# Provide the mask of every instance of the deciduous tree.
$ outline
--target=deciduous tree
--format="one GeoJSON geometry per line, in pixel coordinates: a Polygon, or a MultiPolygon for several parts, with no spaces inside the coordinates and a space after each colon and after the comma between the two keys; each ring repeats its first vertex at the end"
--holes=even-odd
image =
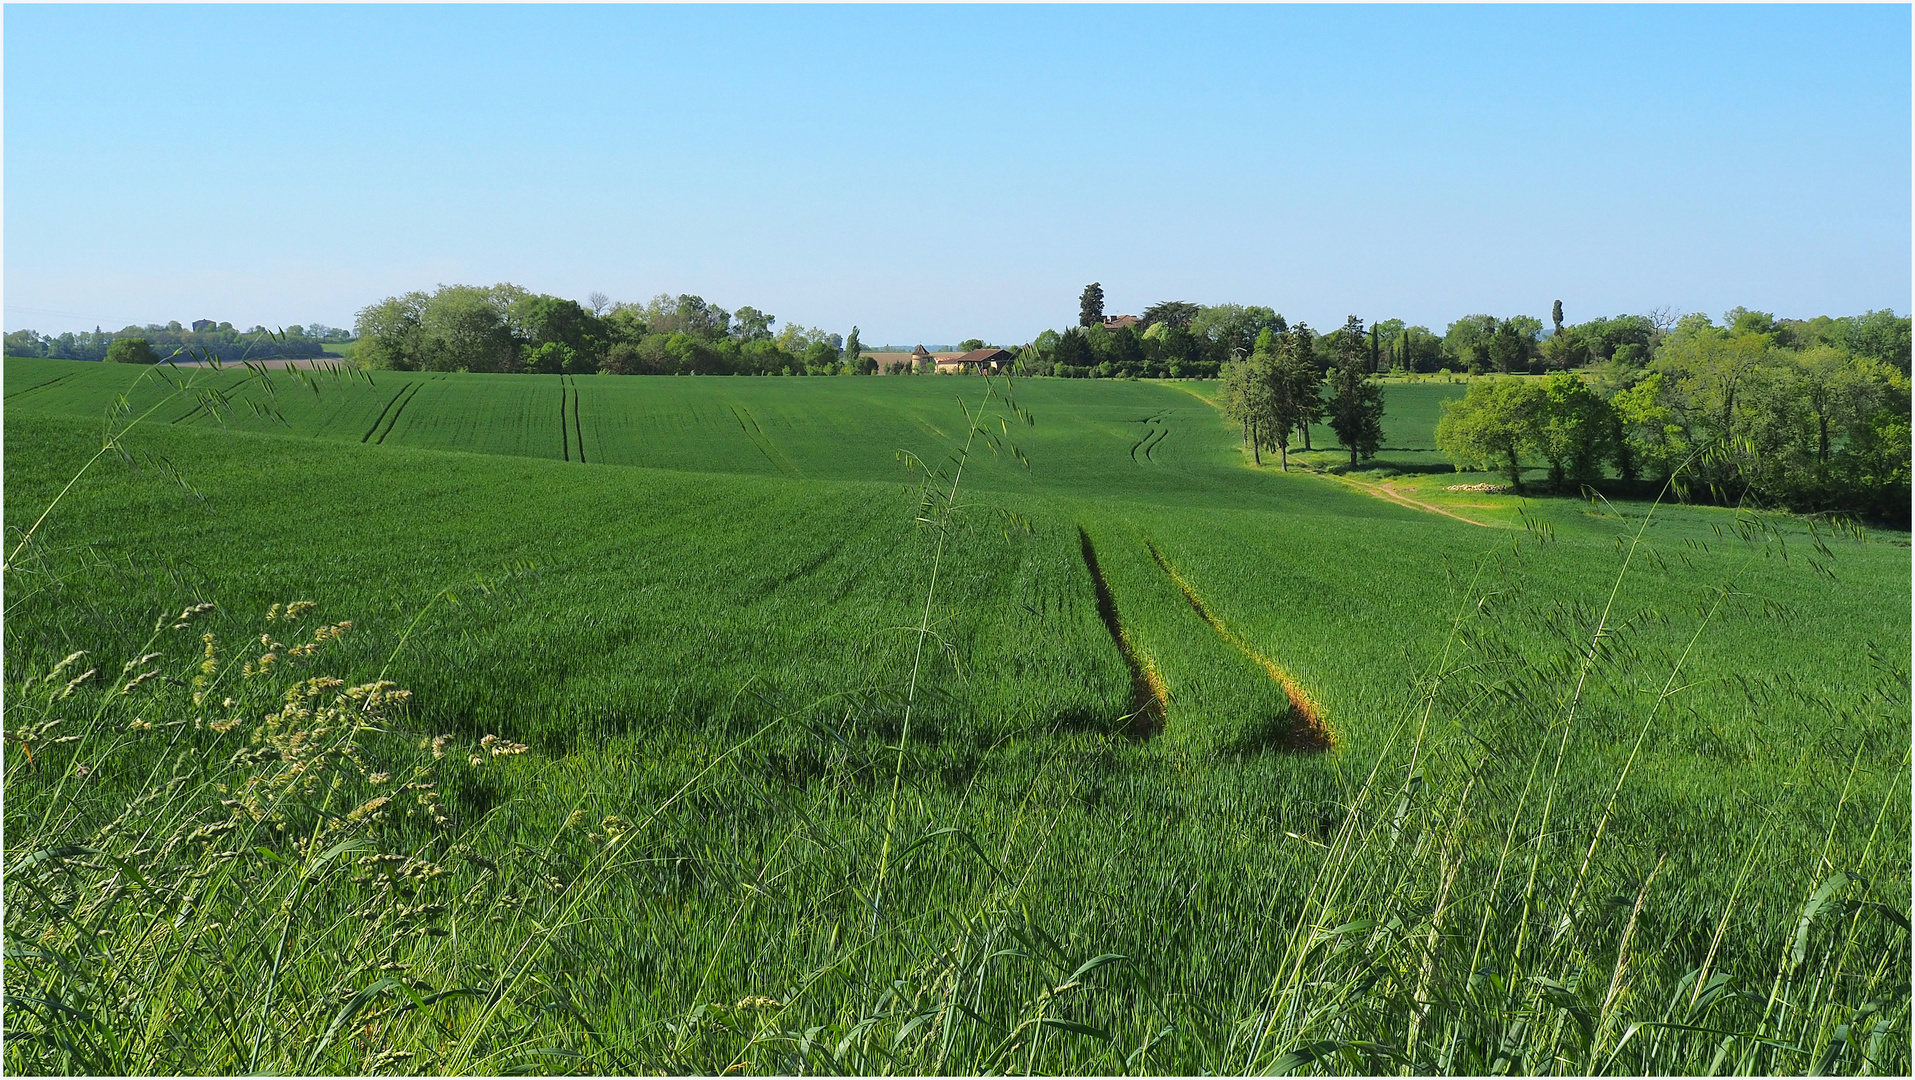
{"type": "Polygon", "coordinates": [[[1202,313],[1203,309],[1201,305],[1184,301],[1163,301],[1146,308],[1139,320],[1147,328],[1162,323],[1175,328],[1188,330],[1195,319],[1202,313]]]}
{"type": "Polygon", "coordinates": [[[733,336],[742,343],[771,340],[773,336],[771,327],[777,320],[776,316],[763,313],[752,306],[741,306],[733,316],[730,331],[733,336]]]}
{"type": "Polygon", "coordinates": [[[1467,315],[1449,324],[1443,338],[1443,351],[1460,369],[1478,372],[1489,370],[1489,343],[1497,327],[1497,319],[1486,314],[1467,315]]]}
{"type": "Polygon", "coordinates": [[[1557,373],[1544,380],[1544,405],[1537,444],[1548,462],[1550,482],[1560,490],[1569,483],[1586,484],[1601,479],[1603,464],[1616,458],[1618,425],[1612,408],[1576,374],[1557,373]]]}
{"type": "Polygon", "coordinates": [[[1832,330],[1833,341],[1854,355],[1879,361],[1897,369],[1904,375],[1910,374],[1911,342],[1911,318],[1895,316],[1892,310],[1884,309],[1834,320],[1835,326],[1832,330]]]}
{"type": "Polygon", "coordinates": [[[1268,307],[1230,303],[1204,307],[1187,325],[1192,334],[1209,339],[1219,346],[1222,359],[1240,359],[1253,354],[1260,334],[1267,330],[1280,334],[1286,327],[1283,317],[1268,307]]]}
{"type": "Polygon", "coordinates": [[[1512,487],[1520,490],[1522,483],[1521,456],[1536,450],[1547,396],[1541,384],[1529,379],[1499,378],[1472,381],[1464,398],[1447,402],[1435,433],[1438,447],[1457,464],[1502,469],[1512,487]]]}
{"type": "Polygon", "coordinates": [[[1226,416],[1239,422],[1244,443],[1252,448],[1254,461],[1260,465],[1263,440],[1262,426],[1270,421],[1269,382],[1263,376],[1262,366],[1263,357],[1259,355],[1248,359],[1226,363],[1221,370],[1221,399],[1226,416]]]}
{"type": "Polygon", "coordinates": [[[550,341],[536,346],[528,346],[523,362],[523,370],[529,374],[561,374],[578,368],[578,357],[576,351],[563,343],[550,341]]]}
{"type": "Polygon", "coordinates": [[[145,337],[118,337],[109,344],[104,360],[114,363],[145,364],[157,364],[161,359],[145,337]]]}
{"type": "Polygon", "coordinates": [[[423,309],[420,320],[422,368],[438,371],[467,370],[485,372],[511,371],[516,365],[519,347],[505,317],[505,308],[518,297],[492,289],[470,286],[446,286],[437,291],[423,309]]]}
{"type": "Polygon", "coordinates": [[[414,291],[395,297],[389,297],[358,312],[356,320],[357,343],[354,349],[354,359],[369,368],[397,370],[420,370],[424,365],[421,319],[429,297],[423,291],[414,291]]]}

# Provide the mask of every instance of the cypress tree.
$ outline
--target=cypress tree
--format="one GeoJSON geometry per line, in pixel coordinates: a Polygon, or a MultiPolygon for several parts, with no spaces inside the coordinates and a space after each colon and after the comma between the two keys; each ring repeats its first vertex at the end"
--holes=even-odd
{"type": "Polygon", "coordinates": [[[1363,328],[1362,321],[1352,314],[1343,329],[1338,368],[1331,375],[1331,398],[1328,404],[1329,421],[1341,444],[1350,451],[1350,467],[1355,468],[1360,459],[1372,457],[1381,442],[1381,423],[1384,402],[1381,386],[1366,377],[1361,368],[1363,328]]]}
{"type": "MultiPolygon", "coordinates": [[[[1314,334],[1305,321],[1299,321],[1291,330],[1292,345],[1298,363],[1307,365],[1314,374],[1320,375],[1315,357],[1314,334]]],[[[1322,417],[1321,400],[1313,396],[1313,403],[1306,403],[1309,411],[1300,413],[1299,425],[1302,432],[1305,451],[1313,451],[1310,426],[1322,417]]]]}
{"type": "Polygon", "coordinates": [[[1086,328],[1102,324],[1104,312],[1104,294],[1100,283],[1094,282],[1084,288],[1080,298],[1080,318],[1079,325],[1086,328]]]}

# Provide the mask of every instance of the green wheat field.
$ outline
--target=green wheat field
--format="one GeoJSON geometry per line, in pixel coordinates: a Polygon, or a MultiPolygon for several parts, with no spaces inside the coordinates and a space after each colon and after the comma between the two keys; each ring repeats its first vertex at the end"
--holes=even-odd
{"type": "MultiPolygon", "coordinates": [[[[5,361],[5,1067],[13,1073],[1095,1073],[1804,1073],[1906,1076],[1910,1070],[1909,536],[1744,509],[1459,490],[1490,478],[1439,468],[1433,427],[1463,383],[1390,384],[1384,450],[1358,475],[1254,465],[1200,383],[939,377],[683,378],[154,369],[18,358],[5,361]]],[[[1343,457],[1320,429],[1305,466],[1343,457]]]]}

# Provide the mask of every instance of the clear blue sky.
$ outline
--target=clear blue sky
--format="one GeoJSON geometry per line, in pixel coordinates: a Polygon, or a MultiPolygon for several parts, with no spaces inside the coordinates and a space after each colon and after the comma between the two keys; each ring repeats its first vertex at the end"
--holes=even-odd
{"type": "Polygon", "coordinates": [[[849,7],[37,7],[5,7],[5,328],[50,331],[209,317],[239,324],[350,323],[359,307],[410,288],[504,281],[575,298],[686,292],[880,342],[1020,341],[1074,321],[1079,289],[1100,280],[1116,313],[1165,299],[1266,304],[1320,326],[1397,316],[1438,329],[1467,312],[1546,316],[1559,297],[1571,321],[1664,305],[1716,314],[1738,303],[1791,316],[1909,308],[1911,284],[1911,28],[1909,7],[849,7]]]}

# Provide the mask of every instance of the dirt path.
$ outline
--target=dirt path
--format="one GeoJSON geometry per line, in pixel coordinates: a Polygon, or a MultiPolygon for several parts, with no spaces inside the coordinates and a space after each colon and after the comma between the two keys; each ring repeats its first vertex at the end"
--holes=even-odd
{"type": "Polygon", "coordinates": [[[1397,490],[1388,483],[1371,483],[1329,473],[1323,475],[1399,505],[1438,514],[1479,527],[1492,528],[1496,526],[1468,518],[1449,510],[1411,497],[1397,490]]]}

